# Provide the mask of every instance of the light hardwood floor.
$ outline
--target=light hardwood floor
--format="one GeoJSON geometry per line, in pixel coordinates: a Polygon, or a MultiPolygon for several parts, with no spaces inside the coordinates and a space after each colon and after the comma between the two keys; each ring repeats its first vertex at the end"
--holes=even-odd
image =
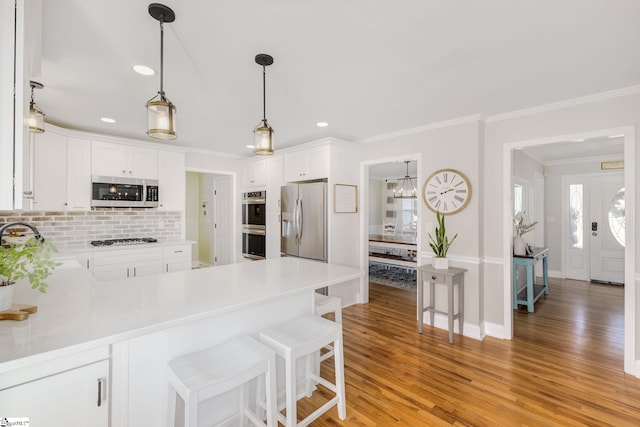
{"type": "MultiPolygon", "coordinates": [[[[481,341],[456,335],[454,344],[449,344],[446,330],[431,328],[427,324],[423,335],[416,333],[415,292],[370,284],[370,304],[352,306],[343,310],[347,399],[347,421],[340,421],[334,408],[314,422],[312,426],[443,426],[450,425],[463,426],[640,426],[640,379],[623,373],[623,288],[576,281],[551,279],[550,295],[537,303],[533,315],[520,308],[515,315],[515,338],[511,341],[488,337],[481,341]]],[[[299,411],[302,415],[327,396],[321,388],[313,397],[300,402],[299,411]]],[[[332,369],[323,366],[324,375],[332,375],[332,369]]]]}

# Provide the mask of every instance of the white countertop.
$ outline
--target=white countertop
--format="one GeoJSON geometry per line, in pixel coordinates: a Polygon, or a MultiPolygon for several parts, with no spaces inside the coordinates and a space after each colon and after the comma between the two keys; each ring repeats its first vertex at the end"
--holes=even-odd
{"type": "Polygon", "coordinates": [[[188,240],[171,240],[169,241],[163,241],[151,243],[124,245],[91,246],[92,244],[68,246],[58,245],[56,257],[74,256],[78,254],[87,253],[105,252],[109,251],[131,249],[138,249],[173,246],[177,245],[188,244],[192,245],[197,243],[196,241],[188,240]]]}
{"type": "Polygon", "coordinates": [[[36,304],[39,311],[23,321],[0,321],[0,373],[38,361],[128,339],[148,333],[280,297],[335,284],[362,277],[364,272],[357,269],[291,257],[272,259],[113,281],[97,281],[84,269],[73,267],[73,263],[63,265],[47,280],[49,287],[46,294],[40,294],[25,283],[17,284],[15,303],[36,304]]]}

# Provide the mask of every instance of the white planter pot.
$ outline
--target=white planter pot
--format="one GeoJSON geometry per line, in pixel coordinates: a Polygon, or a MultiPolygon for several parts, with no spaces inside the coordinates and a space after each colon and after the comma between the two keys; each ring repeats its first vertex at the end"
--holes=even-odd
{"type": "Polygon", "coordinates": [[[525,240],[521,237],[514,237],[513,240],[513,254],[516,255],[526,255],[526,244],[525,240]]]}
{"type": "Polygon", "coordinates": [[[437,258],[433,258],[433,262],[432,264],[435,269],[448,269],[448,260],[447,258],[443,258],[435,257],[437,258]]]}
{"type": "Polygon", "coordinates": [[[0,286],[0,311],[4,311],[10,309],[13,303],[14,292],[15,288],[15,284],[5,286],[0,286]]]}

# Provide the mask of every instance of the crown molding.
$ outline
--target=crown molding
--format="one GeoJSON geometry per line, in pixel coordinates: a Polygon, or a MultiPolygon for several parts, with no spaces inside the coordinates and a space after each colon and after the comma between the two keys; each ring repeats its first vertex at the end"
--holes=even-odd
{"type": "Polygon", "coordinates": [[[595,94],[557,102],[500,114],[488,116],[485,121],[487,123],[493,123],[506,120],[562,109],[591,103],[640,93],[640,85],[629,87],[595,94]]]}
{"type": "Polygon", "coordinates": [[[449,127],[463,124],[483,121],[483,115],[479,114],[472,115],[448,120],[429,124],[417,127],[379,135],[358,140],[356,142],[363,144],[371,143],[385,140],[419,133],[432,130],[449,127]]]}

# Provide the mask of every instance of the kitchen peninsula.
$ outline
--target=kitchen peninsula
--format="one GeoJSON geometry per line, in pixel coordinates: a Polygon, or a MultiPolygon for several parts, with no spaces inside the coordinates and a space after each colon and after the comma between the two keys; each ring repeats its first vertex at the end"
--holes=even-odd
{"type": "Polygon", "coordinates": [[[312,290],[363,277],[363,272],[357,269],[290,257],[286,257],[113,281],[97,281],[85,270],[69,262],[58,268],[48,281],[50,285],[47,294],[41,295],[22,285],[17,289],[15,302],[38,305],[38,311],[23,322],[0,321],[0,408],[11,409],[12,416],[27,416],[34,425],[52,425],[51,414],[59,415],[59,425],[109,425],[118,426],[165,425],[167,393],[166,362],[180,355],[203,349],[242,334],[258,335],[259,330],[312,312],[312,290]]]}

